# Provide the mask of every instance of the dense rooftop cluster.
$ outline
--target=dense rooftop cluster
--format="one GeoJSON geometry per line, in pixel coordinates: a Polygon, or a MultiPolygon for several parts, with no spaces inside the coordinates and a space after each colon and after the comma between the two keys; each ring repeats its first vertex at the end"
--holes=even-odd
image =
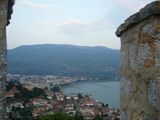
{"type": "Polygon", "coordinates": [[[6,95],[7,101],[7,112],[8,116],[6,117],[13,119],[19,119],[21,118],[22,120],[29,119],[27,120],[39,119],[47,115],[53,115],[56,113],[63,113],[74,118],[77,114],[82,116],[83,119],[88,120],[92,120],[97,118],[95,117],[99,117],[105,120],[119,120],[120,118],[119,109],[113,108],[109,108],[107,103],[106,105],[93,99],[92,99],[87,95],[81,94],[69,96],[65,95],[60,89],[49,89],[45,88],[41,89],[40,88],[36,88],[28,89],[24,87],[26,86],[21,84],[17,81],[13,80],[14,81],[9,81],[7,85],[7,91],[6,95]],[[27,115],[24,115],[24,111],[27,111],[27,115]]]}

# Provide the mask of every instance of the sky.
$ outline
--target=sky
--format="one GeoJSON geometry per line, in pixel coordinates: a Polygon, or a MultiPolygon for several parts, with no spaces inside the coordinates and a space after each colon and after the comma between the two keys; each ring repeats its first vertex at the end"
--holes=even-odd
{"type": "Polygon", "coordinates": [[[118,26],[127,18],[131,15],[139,11],[139,9],[143,7],[154,0],[16,0],[16,4],[14,6],[14,12],[12,16],[11,23],[7,28],[7,33],[8,41],[7,39],[8,48],[11,49],[22,45],[43,44],[70,44],[84,46],[104,46],[110,48],[116,49],[120,49],[120,39],[116,37],[115,32],[118,26]]]}

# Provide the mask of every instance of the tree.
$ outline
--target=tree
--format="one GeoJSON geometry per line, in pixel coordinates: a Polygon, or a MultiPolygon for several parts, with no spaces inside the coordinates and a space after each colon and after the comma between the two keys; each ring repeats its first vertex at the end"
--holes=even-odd
{"type": "Polygon", "coordinates": [[[109,107],[109,105],[107,104],[104,106],[109,107]]]}
{"type": "Polygon", "coordinates": [[[29,101],[29,99],[31,99],[35,97],[42,96],[46,96],[46,95],[43,89],[37,88],[36,87],[32,89],[34,90],[31,91],[27,89],[22,87],[19,91],[20,91],[20,93],[15,95],[15,97],[16,99],[24,101],[25,103],[29,101]]]}
{"type": "Polygon", "coordinates": [[[79,99],[83,99],[84,98],[82,94],[80,93],[78,93],[78,97],[79,99]]]}
{"type": "Polygon", "coordinates": [[[32,120],[33,118],[32,119],[32,114],[31,111],[33,111],[29,108],[22,108],[24,109],[19,108],[18,111],[20,115],[21,119],[22,120],[32,120]]]}
{"type": "Polygon", "coordinates": [[[22,86],[20,82],[15,80],[10,80],[12,81],[7,82],[6,87],[6,91],[8,91],[14,87],[15,86],[19,91],[22,87],[22,86]]]}
{"type": "Polygon", "coordinates": [[[64,113],[56,113],[52,115],[47,115],[36,120],[74,120],[74,118],[64,113]]]}
{"type": "Polygon", "coordinates": [[[54,88],[50,89],[54,92],[60,92],[60,88],[59,85],[56,85],[52,87],[54,88]]]}
{"type": "Polygon", "coordinates": [[[31,111],[33,111],[29,108],[18,108],[12,107],[12,111],[9,116],[10,119],[13,120],[33,120],[31,111]]]}
{"type": "Polygon", "coordinates": [[[33,87],[32,94],[34,97],[42,96],[40,95],[45,96],[46,96],[44,90],[36,87],[34,89],[33,87]]]}
{"type": "Polygon", "coordinates": [[[84,120],[84,118],[80,113],[76,112],[74,119],[75,120],[84,120]]]}
{"type": "Polygon", "coordinates": [[[97,116],[92,120],[103,120],[103,118],[99,115],[97,116]]]}

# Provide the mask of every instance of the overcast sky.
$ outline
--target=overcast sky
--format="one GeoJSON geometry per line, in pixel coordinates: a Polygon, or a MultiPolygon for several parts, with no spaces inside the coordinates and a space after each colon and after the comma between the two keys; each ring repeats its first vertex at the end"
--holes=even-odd
{"type": "Polygon", "coordinates": [[[16,3],[14,7],[14,12],[12,16],[11,24],[7,27],[8,41],[8,48],[14,48],[21,45],[44,44],[71,44],[85,46],[105,46],[110,48],[119,49],[120,47],[120,40],[115,36],[115,32],[118,26],[128,17],[136,12],[145,5],[155,0],[16,0],[16,3]]]}

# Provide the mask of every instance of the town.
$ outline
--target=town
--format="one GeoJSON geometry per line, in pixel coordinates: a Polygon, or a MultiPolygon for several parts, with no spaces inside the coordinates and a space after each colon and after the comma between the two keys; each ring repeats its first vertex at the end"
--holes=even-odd
{"type": "Polygon", "coordinates": [[[37,119],[40,117],[57,113],[64,113],[70,116],[80,115],[86,120],[93,120],[97,117],[101,117],[102,119],[103,120],[119,120],[120,118],[120,110],[116,108],[110,108],[107,103],[106,105],[102,103],[91,98],[87,95],[80,93],[76,95],[72,95],[70,96],[66,95],[61,91],[60,86],[61,85],[69,84],[70,83],[84,80],[84,78],[78,79],[79,80],[72,79],[68,77],[58,77],[48,76],[44,77],[28,76],[12,75],[8,75],[7,80],[7,91],[6,95],[7,103],[7,108],[6,106],[8,118],[12,118],[13,120],[19,118],[26,116],[27,118],[25,119],[34,118],[32,119],[37,119]],[[54,80],[54,85],[53,83],[54,80]]]}
{"type": "MultiPolygon", "coordinates": [[[[86,81],[93,80],[93,78],[86,77],[75,77],[61,76],[49,75],[45,76],[35,75],[27,75],[13,74],[13,75],[8,73],[7,76],[7,81],[11,81],[14,80],[18,81],[22,84],[27,88],[29,89],[33,89],[35,87],[42,88],[42,89],[46,88],[50,89],[53,86],[58,84],[58,85],[62,86],[78,82],[82,82],[86,81]]],[[[96,80],[98,80],[98,78],[94,78],[96,80]]]]}

